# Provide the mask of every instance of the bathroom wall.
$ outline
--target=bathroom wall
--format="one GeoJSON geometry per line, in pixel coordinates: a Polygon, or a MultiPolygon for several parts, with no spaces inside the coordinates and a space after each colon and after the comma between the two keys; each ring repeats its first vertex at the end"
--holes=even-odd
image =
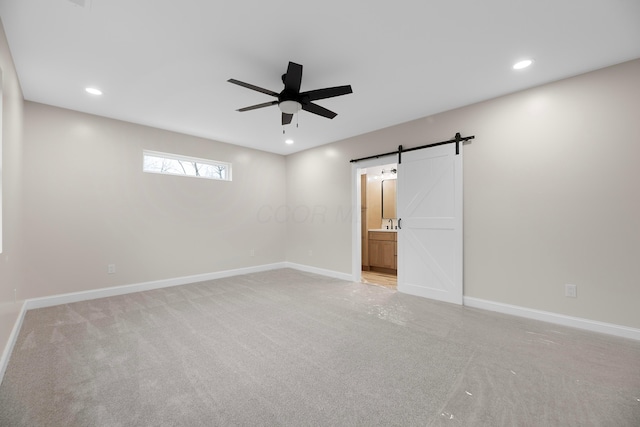
{"type": "Polygon", "coordinates": [[[396,167],[394,163],[377,167],[373,167],[367,168],[367,185],[365,190],[367,193],[367,229],[376,229],[385,228],[388,226],[396,227],[398,219],[392,218],[392,222],[387,219],[383,219],[383,213],[382,206],[383,198],[382,181],[397,178],[393,174],[387,173],[383,174],[383,170],[386,171],[396,167]]]}

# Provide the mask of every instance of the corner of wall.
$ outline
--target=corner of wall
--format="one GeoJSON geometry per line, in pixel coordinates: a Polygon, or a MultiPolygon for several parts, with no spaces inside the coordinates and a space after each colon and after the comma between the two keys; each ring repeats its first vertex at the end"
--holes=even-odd
{"type": "Polygon", "coordinates": [[[9,357],[13,341],[20,328],[24,305],[17,298],[24,294],[23,253],[22,167],[23,119],[24,98],[2,23],[0,18],[0,68],[2,72],[2,88],[0,92],[2,99],[1,135],[0,142],[2,168],[1,166],[0,192],[2,211],[2,251],[0,258],[0,345],[1,352],[0,367],[3,372],[9,357]]]}

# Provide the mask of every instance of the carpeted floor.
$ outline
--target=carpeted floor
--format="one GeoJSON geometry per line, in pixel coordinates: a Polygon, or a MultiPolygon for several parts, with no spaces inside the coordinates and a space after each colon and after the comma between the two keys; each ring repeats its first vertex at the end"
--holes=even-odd
{"type": "Polygon", "coordinates": [[[286,269],[28,311],[0,389],[0,426],[392,426],[640,426],[640,342],[602,335],[404,295],[382,287],[342,281],[286,269]]]}

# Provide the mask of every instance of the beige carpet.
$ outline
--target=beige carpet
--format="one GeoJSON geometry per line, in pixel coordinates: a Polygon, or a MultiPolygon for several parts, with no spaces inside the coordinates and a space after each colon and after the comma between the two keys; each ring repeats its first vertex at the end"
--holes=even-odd
{"type": "Polygon", "coordinates": [[[640,343],[518,318],[430,301],[365,284],[345,282],[287,269],[28,311],[0,389],[0,426],[277,426],[346,425],[363,426],[636,426],[640,425],[640,343]]]}

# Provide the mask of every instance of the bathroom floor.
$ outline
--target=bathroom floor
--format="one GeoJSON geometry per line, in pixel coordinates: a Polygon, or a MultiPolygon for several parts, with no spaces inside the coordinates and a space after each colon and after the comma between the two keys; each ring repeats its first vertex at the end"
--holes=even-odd
{"type": "Polygon", "coordinates": [[[362,271],[361,275],[361,279],[362,283],[372,284],[386,287],[390,289],[397,290],[397,276],[374,271],[362,271]]]}

